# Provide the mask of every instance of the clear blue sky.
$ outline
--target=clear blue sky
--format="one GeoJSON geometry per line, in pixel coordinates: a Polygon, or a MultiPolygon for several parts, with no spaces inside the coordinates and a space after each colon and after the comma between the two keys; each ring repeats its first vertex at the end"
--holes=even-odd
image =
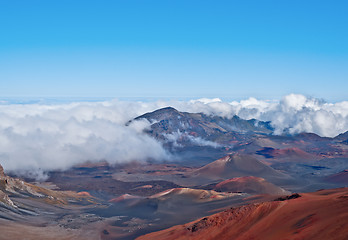
{"type": "Polygon", "coordinates": [[[156,98],[165,97],[180,98],[217,97],[233,99],[240,99],[252,96],[260,98],[278,98],[289,93],[299,93],[332,101],[348,100],[348,1],[313,1],[293,0],[256,1],[157,0],[89,1],[67,0],[43,1],[27,0],[0,0],[0,97],[149,97],[156,98]]]}

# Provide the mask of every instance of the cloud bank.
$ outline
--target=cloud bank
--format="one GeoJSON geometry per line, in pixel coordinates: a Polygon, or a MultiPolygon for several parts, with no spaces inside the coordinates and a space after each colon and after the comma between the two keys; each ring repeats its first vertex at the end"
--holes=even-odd
{"type": "Polygon", "coordinates": [[[66,169],[76,164],[89,161],[107,160],[110,164],[135,160],[142,161],[148,159],[163,160],[169,157],[159,142],[143,133],[143,129],[149,127],[150,123],[145,120],[134,122],[128,126],[124,126],[127,121],[137,115],[142,108],[142,104],[115,102],[91,103],[74,103],[62,105],[38,105],[34,104],[22,105],[0,105],[0,162],[7,171],[15,171],[20,174],[29,175],[39,178],[42,173],[49,170],[66,169]]]}
{"type": "Polygon", "coordinates": [[[292,134],[304,132],[314,133],[324,137],[334,137],[341,133],[348,131],[348,101],[333,103],[328,103],[321,99],[309,98],[299,94],[291,94],[283,97],[280,101],[268,101],[258,100],[254,98],[250,98],[239,102],[235,101],[228,103],[223,102],[218,99],[210,102],[206,99],[201,100],[190,101],[186,107],[186,111],[197,112],[203,112],[207,114],[220,116],[230,118],[236,115],[244,119],[255,119],[265,121],[271,121],[271,125],[275,128],[275,134],[281,134],[285,132],[292,134]]]}
{"type": "MultiPolygon", "coordinates": [[[[224,102],[219,99],[201,99],[188,101],[128,102],[115,100],[95,103],[87,102],[60,104],[10,104],[3,102],[0,106],[0,162],[7,171],[15,171],[19,173],[32,174],[37,177],[42,173],[49,170],[66,169],[76,164],[86,161],[94,161],[105,160],[112,164],[134,160],[143,161],[147,159],[164,160],[170,157],[158,141],[143,133],[144,129],[149,127],[150,123],[144,120],[135,122],[126,127],[128,121],[142,114],[163,107],[171,106],[181,111],[198,112],[230,118],[236,115],[245,119],[256,119],[271,122],[276,134],[280,134],[286,131],[292,134],[303,132],[312,132],[322,136],[333,137],[348,130],[348,102],[328,103],[319,99],[309,98],[302,95],[291,94],[284,97],[279,101],[267,101],[250,98],[242,101],[224,102]]],[[[204,139],[195,139],[191,141],[201,145],[208,144],[204,139]]]]}

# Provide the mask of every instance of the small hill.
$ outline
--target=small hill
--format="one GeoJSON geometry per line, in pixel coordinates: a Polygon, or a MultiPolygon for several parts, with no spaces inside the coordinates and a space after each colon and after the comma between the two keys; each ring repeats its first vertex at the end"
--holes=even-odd
{"type": "Polygon", "coordinates": [[[213,190],[209,190],[186,188],[172,188],[147,197],[143,197],[127,194],[125,194],[117,198],[109,200],[109,202],[118,203],[126,203],[130,205],[134,205],[138,203],[150,202],[156,201],[157,204],[165,204],[171,201],[171,204],[178,203],[182,205],[190,205],[194,203],[201,203],[214,201],[224,199],[230,197],[238,196],[241,194],[221,192],[217,192],[213,190]]]}
{"type": "Polygon", "coordinates": [[[223,193],[212,190],[193,189],[191,188],[173,188],[175,189],[170,189],[160,193],[154,195],[148,198],[157,199],[163,201],[178,199],[185,199],[186,201],[193,202],[206,202],[213,201],[226,198],[229,197],[234,196],[234,194],[223,193]]]}
{"type": "Polygon", "coordinates": [[[224,181],[217,184],[214,188],[215,191],[224,192],[243,192],[251,194],[261,194],[280,195],[284,195],[289,194],[291,193],[273,184],[268,182],[263,178],[256,177],[252,176],[247,176],[245,177],[241,177],[229,179],[224,181]]]}
{"type": "Polygon", "coordinates": [[[196,170],[191,173],[191,177],[199,177],[213,179],[228,179],[236,177],[251,176],[262,177],[266,179],[288,178],[288,176],[277,171],[263,163],[259,161],[254,157],[249,155],[237,154],[232,154],[224,157],[202,167],[196,170]]]}

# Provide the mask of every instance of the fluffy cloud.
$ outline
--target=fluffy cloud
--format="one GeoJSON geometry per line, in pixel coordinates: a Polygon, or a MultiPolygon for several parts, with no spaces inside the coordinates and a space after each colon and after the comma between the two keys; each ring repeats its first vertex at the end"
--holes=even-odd
{"type": "MultiPolygon", "coordinates": [[[[328,103],[318,99],[308,98],[302,95],[291,94],[278,101],[265,101],[251,98],[237,102],[224,102],[219,99],[200,99],[191,101],[151,102],[127,102],[114,100],[112,101],[92,103],[88,102],[63,104],[9,104],[5,102],[0,105],[0,162],[7,170],[21,172],[31,172],[38,176],[44,171],[56,169],[66,169],[80,162],[105,160],[111,163],[115,163],[136,160],[143,161],[147,159],[163,160],[170,158],[160,143],[143,133],[143,129],[148,128],[150,123],[144,120],[132,123],[126,126],[127,122],[137,116],[162,107],[172,106],[181,111],[198,112],[225,117],[232,117],[236,115],[245,119],[253,118],[265,121],[271,121],[277,135],[286,131],[290,133],[311,132],[324,136],[332,137],[348,130],[348,102],[328,103]]],[[[210,143],[202,139],[190,139],[193,144],[214,146],[210,143]]]]}
{"type": "Polygon", "coordinates": [[[63,105],[0,105],[0,161],[6,170],[38,176],[45,171],[55,169],[66,169],[76,164],[86,161],[94,161],[105,160],[111,163],[115,163],[136,160],[142,161],[148,159],[164,160],[169,157],[160,143],[143,133],[143,129],[149,127],[150,123],[145,121],[136,121],[126,127],[125,123],[136,116],[143,107],[142,103],[136,104],[136,111],[133,103],[120,103],[115,101],[100,103],[75,103],[63,105]]]}
{"type": "Polygon", "coordinates": [[[166,142],[169,142],[173,144],[173,148],[174,147],[178,148],[185,147],[181,145],[180,142],[185,142],[185,141],[197,146],[201,146],[217,148],[222,146],[221,145],[215,142],[209,141],[204,139],[200,137],[196,137],[192,136],[185,132],[180,132],[178,129],[178,131],[171,133],[167,134],[163,134],[166,140],[166,142]]]}
{"type": "Polygon", "coordinates": [[[228,103],[216,101],[194,101],[184,104],[179,104],[178,109],[193,112],[201,112],[212,115],[216,115],[229,118],[237,115],[244,119],[251,119],[253,118],[264,121],[270,121],[275,130],[275,134],[281,134],[285,131],[291,134],[303,132],[308,132],[315,133],[321,136],[333,137],[348,130],[348,101],[333,103],[328,103],[322,100],[313,98],[308,98],[302,95],[296,94],[291,94],[283,97],[280,101],[267,101],[251,98],[237,102],[235,101],[228,103]]]}

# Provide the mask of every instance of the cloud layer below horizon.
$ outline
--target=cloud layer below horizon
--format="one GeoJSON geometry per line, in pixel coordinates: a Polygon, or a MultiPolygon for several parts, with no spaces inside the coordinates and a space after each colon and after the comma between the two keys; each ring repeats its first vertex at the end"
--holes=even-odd
{"type": "Polygon", "coordinates": [[[59,169],[63,170],[81,162],[105,160],[112,164],[126,162],[134,160],[143,161],[147,159],[162,160],[171,158],[159,142],[143,133],[143,129],[149,127],[149,122],[145,121],[134,122],[128,126],[124,125],[130,120],[144,113],[164,107],[171,106],[181,111],[198,112],[230,118],[236,115],[245,119],[253,118],[265,121],[270,121],[275,129],[275,134],[281,134],[285,130],[292,134],[303,132],[311,132],[322,136],[333,137],[348,130],[348,101],[333,103],[328,103],[320,99],[308,98],[302,95],[291,94],[284,97],[279,101],[267,101],[251,98],[237,102],[224,102],[219,99],[202,99],[187,101],[128,102],[115,100],[103,102],[83,102],[51,105],[37,104],[12,104],[4,103],[0,104],[0,162],[7,171],[15,171],[20,174],[30,175],[39,179],[45,171],[59,169]]]}

